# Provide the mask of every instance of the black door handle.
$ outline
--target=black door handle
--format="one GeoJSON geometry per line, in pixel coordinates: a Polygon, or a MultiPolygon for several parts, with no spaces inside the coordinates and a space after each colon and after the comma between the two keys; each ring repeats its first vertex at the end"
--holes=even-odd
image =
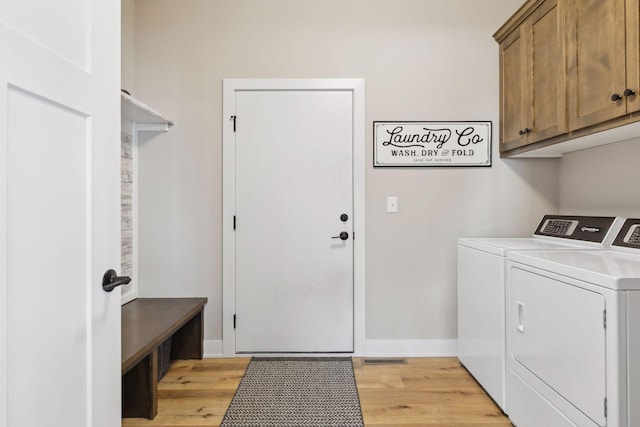
{"type": "Polygon", "coordinates": [[[102,286],[104,291],[110,292],[118,286],[127,284],[131,282],[131,278],[127,276],[118,276],[114,269],[110,269],[105,272],[103,277],[102,286]]]}
{"type": "Polygon", "coordinates": [[[343,241],[348,239],[349,237],[349,233],[343,231],[337,236],[330,237],[333,239],[338,239],[343,240],[343,241]]]}

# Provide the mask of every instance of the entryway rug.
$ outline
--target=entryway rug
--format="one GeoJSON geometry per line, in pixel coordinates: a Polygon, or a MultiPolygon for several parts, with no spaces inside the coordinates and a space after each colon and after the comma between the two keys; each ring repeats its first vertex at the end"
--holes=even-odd
{"type": "Polygon", "coordinates": [[[351,358],[260,358],[254,357],[250,362],[223,420],[220,427],[246,427],[250,426],[299,427],[333,427],[364,426],[351,358]]]}

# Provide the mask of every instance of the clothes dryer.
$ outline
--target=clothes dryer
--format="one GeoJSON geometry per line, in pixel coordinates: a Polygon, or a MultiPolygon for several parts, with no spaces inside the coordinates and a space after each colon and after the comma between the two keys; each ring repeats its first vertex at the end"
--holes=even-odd
{"type": "Polygon", "coordinates": [[[598,250],[611,243],[621,225],[622,220],[614,217],[597,217],[545,215],[530,238],[462,238],[458,240],[458,356],[460,361],[504,412],[508,414],[507,395],[506,328],[506,291],[505,270],[507,254],[513,251],[551,251],[585,249],[598,250]]]}
{"type": "Polygon", "coordinates": [[[507,373],[509,416],[517,427],[559,426],[597,426],[634,427],[640,425],[640,219],[627,219],[609,249],[592,251],[580,250],[548,252],[510,252],[507,256],[507,325],[508,369],[507,373]]]}

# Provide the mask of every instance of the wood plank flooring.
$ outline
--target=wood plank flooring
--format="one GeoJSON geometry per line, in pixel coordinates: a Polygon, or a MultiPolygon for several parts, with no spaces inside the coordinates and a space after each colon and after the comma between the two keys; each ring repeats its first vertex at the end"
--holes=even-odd
{"type": "MultiPolygon", "coordinates": [[[[494,427],[511,425],[509,420],[477,384],[455,358],[407,358],[407,365],[362,365],[362,358],[354,358],[354,370],[366,426],[494,427]]],[[[169,371],[159,384],[158,416],[153,420],[135,418],[123,419],[122,426],[202,427],[219,425],[249,362],[250,358],[234,358],[179,361],[172,362],[169,371]]]]}

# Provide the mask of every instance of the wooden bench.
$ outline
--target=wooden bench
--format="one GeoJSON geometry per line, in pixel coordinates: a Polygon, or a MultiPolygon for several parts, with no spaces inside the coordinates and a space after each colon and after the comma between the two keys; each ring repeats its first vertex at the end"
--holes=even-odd
{"type": "Polygon", "coordinates": [[[203,310],[208,298],[139,298],[122,306],[122,418],[137,417],[152,419],[157,415],[158,347],[171,337],[170,359],[203,359],[203,310]]]}

